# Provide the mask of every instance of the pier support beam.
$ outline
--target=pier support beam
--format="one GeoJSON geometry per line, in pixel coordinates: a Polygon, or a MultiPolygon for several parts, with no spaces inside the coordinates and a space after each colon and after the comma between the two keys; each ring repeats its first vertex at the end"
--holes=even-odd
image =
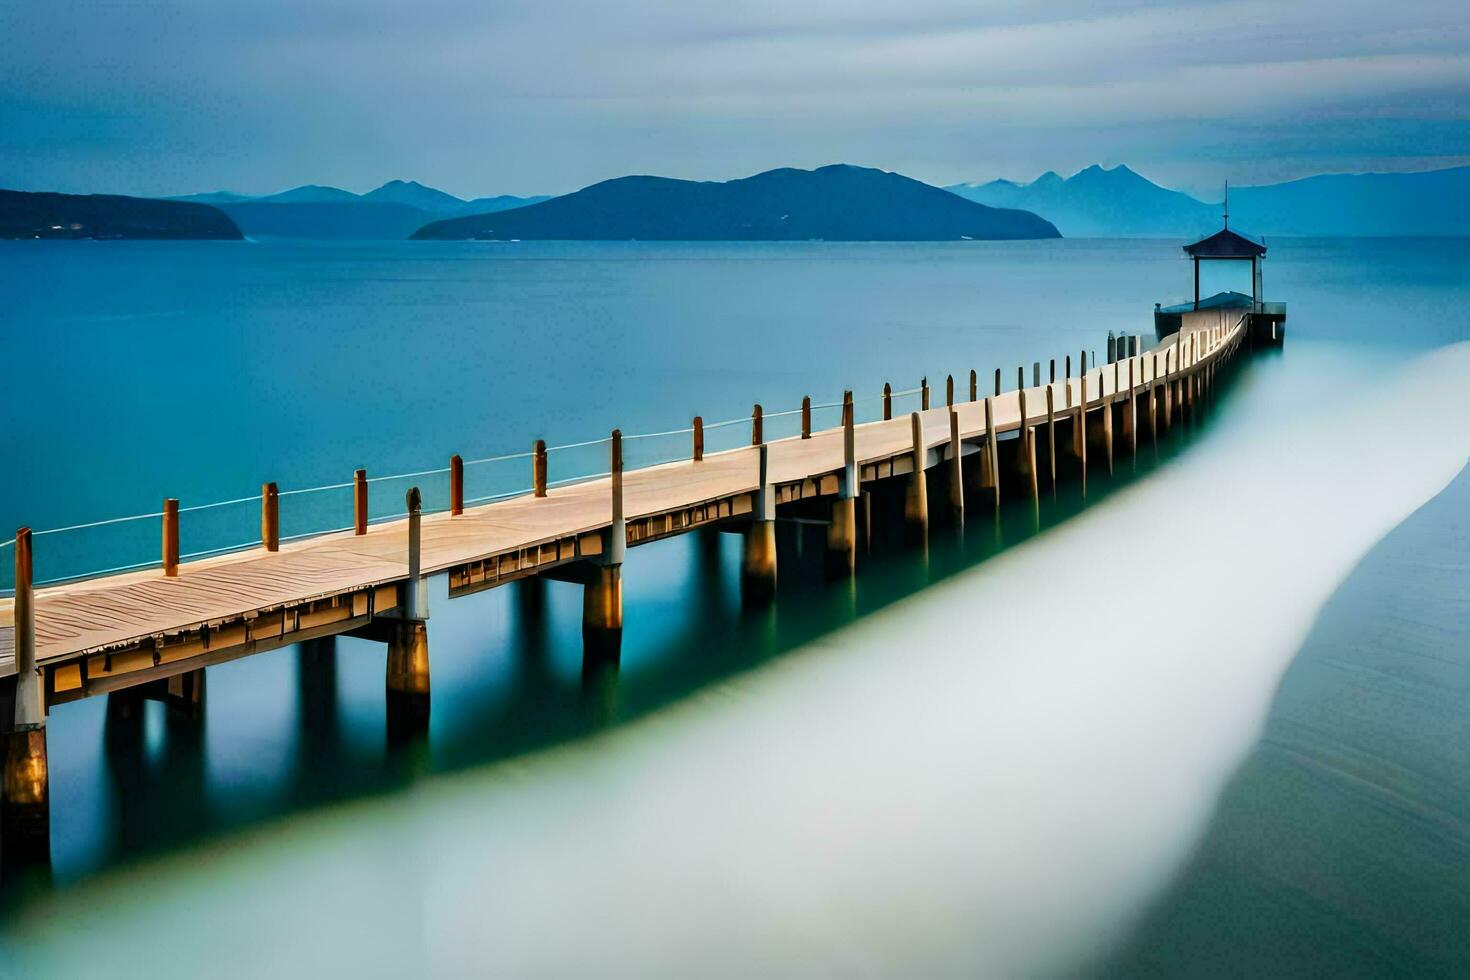
{"type": "Polygon", "coordinates": [[[922,419],[920,413],[911,413],[912,457],[913,468],[906,491],[904,508],[905,536],[912,543],[926,543],[929,523],[927,482],[926,475],[927,449],[924,442],[922,419]]]}
{"type": "Polygon", "coordinates": [[[408,512],[407,545],[408,580],[405,584],[401,618],[393,624],[389,636],[385,680],[389,740],[399,740],[427,732],[430,710],[430,679],[428,638],[426,621],[428,617],[427,582],[420,574],[421,499],[418,488],[414,487],[406,493],[406,508],[408,512]]]}
{"type": "Polygon", "coordinates": [[[50,862],[49,829],[49,773],[47,751],[45,704],[36,662],[31,530],[24,528],[17,530],[15,542],[14,638],[17,673],[13,716],[0,743],[4,764],[0,772],[0,871],[8,878],[27,868],[46,868],[50,862]]]}
{"type": "Polygon", "coordinates": [[[422,621],[404,620],[394,624],[388,645],[386,684],[389,730],[393,736],[417,734],[427,730],[429,718],[431,692],[427,624],[422,621]]]}
{"type": "Polygon", "coordinates": [[[834,577],[851,576],[856,570],[857,535],[856,502],[860,489],[855,453],[854,409],[849,393],[844,398],[842,423],[843,429],[844,464],[836,500],[832,504],[831,518],[827,532],[826,563],[828,574],[834,577]]]}
{"type": "Polygon", "coordinates": [[[774,490],[768,479],[768,447],[763,443],[758,449],[758,488],[755,494],[752,519],[745,533],[741,577],[741,594],[744,605],[750,609],[768,604],[775,594],[777,578],[777,562],[774,490]]]}
{"type": "MultiPolygon", "coordinates": [[[[620,661],[623,618],[621,571],[627,544],[623,502],[623,462],[620,430],[613,429],[610,440],[611,523],[601,560],[592,567],[584,588],[582,635],[584,674],[608,665],[615,665],[620,661]]],[[[760,408],[756,406],[753,425],[753,444],[760,446],[764,444],[760,408]]]]}

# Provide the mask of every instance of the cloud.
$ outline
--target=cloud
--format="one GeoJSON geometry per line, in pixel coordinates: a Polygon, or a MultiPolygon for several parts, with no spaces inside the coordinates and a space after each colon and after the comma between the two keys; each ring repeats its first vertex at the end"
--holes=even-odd
{"type": "MultiPolygon", "coordinates": [[[[1436,131],[1439,157],[1470,157],[1464,93],[1470,86],[1470,23],[1452,3],[1271,3],[1255,0],[1181,4],[1137,2],[1016,2],[806,3],[735,0],[718,6],[633,0],[615,5],[550,0],[540,4],[349,2],[92,3],[22,0],[0,7],[0,34],[9,40],[0,67],[0,182],[161,192],[225,186],[258,191],[314,179],[365,188],[393,176],[413,176],[464,193],[560,191],[629,170],[718,178],[774,165],[850,159],[912,169],[932,179],[991,176],[1003,167],[1039,169],[1130,155],[1120,136],[1131,127],[1150,127],[1152,152],[1164,160],[1186,158],[1202,121],[1238,132],[1311,119],[1326,151],[1343,148],[1342,167],[1372,127],[1407,122],[1436,131]]],[[[1414,154],[1412,126],[1399,126],[1405,159],[1414,154]]]]}

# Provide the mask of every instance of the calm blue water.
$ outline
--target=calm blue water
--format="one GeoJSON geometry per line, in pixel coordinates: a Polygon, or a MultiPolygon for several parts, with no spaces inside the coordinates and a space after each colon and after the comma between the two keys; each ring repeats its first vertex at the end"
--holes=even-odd
{"type": "MultiPolygon", "coordinates": [[[[829,402],[851,387],[868,415],[885,380],[901,390],[954,372],[962,392],[974,367],[984,388],[998,366],[1011,384],[1017,364],[1103,347],[1108,330],[1149,334],[1152,304],[1183,298],[1191,273],[1172,242],[1063,241],[937,245],[747,245],[372,243],[0,243],[0,313],[8,373],[0,397],[7,479],[0,482],[0,526],[42,528],[156,510],[164,495],[199,503],[255,494],[264,479],[288,489],[344,481],[359,465],[378,475],[440,467],[454,451],[470,459],[525,450],[537,436],[556,443],[681,427],[697,412],[708,421],[796,407],[805,393],[829,402]]],[[[421,781],[509,762],[533,774],[545,768],[531,752],[619,727],[804,650],[836,628],[864,618],[1064,521],[1076,508],[1063,499],[1038,518],[1019,512],[920,556],[900,553],[874,560],[854,589],[802,581],[800,541],[783,538],[783,593],[772,615],[740,611],[735,540],[682,538],[629,555],[624,663],[616,676],[581,676],[578,590],[553,584],[542,597],[512,588],[433,606],[434,714],[428,742],[408,754],[385,747],[381,646],[344,639],[326,668],[288,650],[211,670],[207,721],[198,733],[168,725],[155,704],[136,725],[109,718],[103,698],[58,708],[50,723],[55,877],[63,892],[233,834],[289,827],[339,802],[395,798],[421,781]]],[[[1280,241],[1272,242],[1266,293],[1291,305],[1285,356],[1264,362],[1223,405],[1220,426],[1267,418],[1311,385],[1359,384],[1419,353],[1469,338],[1470,242],[1459,240],[1280,241]]],[[[39,578],[153,558],[158,527],[150,522],[36,540],[39,578]]],[[[185,517],[184,551],[249,541],[259,518],[251,503],[185,517]]],[[[285,501],[286,531],[338,526],[351,512],[341,492],[285,501]]],[[[530,467],[518,459],[471,472],[469,495],[524,486],[530,467]]],[[[597,471],[601,447],[553,456],[552,479],[597,471]]],[[[375,512],[389,514],[411,481],[441,495],[440,476],[374,485],[375,512]]],[[[1185,438],[1138,464],[1137,486],[1193,445],[1185,438]]],[[[684,453],[686,435],[641,444],[643,462],[684,453]]],[[[745,441],[746,429],[733,425],[710,440],[745,441]]]]}
{"type": "MultiPolygon", "coordinates": [[[[827,404],[854,389],[862,416],[875,414],[884,381],[903,391],[953,372],[963,396],[971,368],[987,383],[997,367],[1010,383],[1016,364],[1103,348],[1107,331],[1148,332],[1151,304],[1183,296],[1191,271],[1174,242],[1051,241],[923,245],[539,243],[0,243],[0,298],[9,376],[0,391],[0,422],[12,467],[0,493],[0,528],[43,529],[156,511],[168,495],[188,506],[251,496],[269,479],[283,490],[342,483],[360,466],[374,476],[441,468],[454,452],[468,460],[524,452],[537,437],[554,446],[602,437],[615,425],[628,434],[682,429],[698,413],[708,422],[797,407],[803,394],[827,404]]],[[[1285,241],[1272,247],[1267,293],[1291,299],[1293,335],[1404,350],[1449,342],[1465,329],[1452,300],[1463,283],[1465,244],[1458,240],[1285,241]]],[[[157,522],[147,521],[37,540],[38,580],[156,559],[157,522]]],[[[249,503],[184,516],[184,553],[248,543],[258,531],[258,506],[249,503]]],[[[283,534],[334,529],[351,522],[348,490],[286,498],[283,534]]],[[[527,461],[469,467],[467,497],[522,489],[530,480],[527,461]]],[[[374,485],[373,514],[395,514],[410,483],[421,484],[429,507],[444,505],[448,477],[435,475],[374,485]]],[[[552,480],[601,471],[606,450],[601,445],[552,455],[552,480]]],[[[629,443],[634,465],[687,454],[687,434],[629,443]]],[[[710,431],[712,449],[744,441],[743,425],[710,431]]],[[[1226,269],[1209,269],[1206,291],[1236,285],[1226,269]]],[[[769,434],[786,434],[797,422],[772,419],[769,434]]]]}

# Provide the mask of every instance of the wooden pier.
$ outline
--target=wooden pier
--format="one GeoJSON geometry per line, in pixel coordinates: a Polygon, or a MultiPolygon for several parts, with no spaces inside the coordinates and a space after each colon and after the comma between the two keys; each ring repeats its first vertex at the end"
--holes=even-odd
{"type": "Polygon", "coordinates": [[[1251,341],[1243,318],[1234,324],[1183,330],[1163,346],[1144,351],[1135,337],[1113,362],[1074,372],[1070,356],[1044,379],[1038,362],[1020,389],[984,391],[970,371],[966,400],[956,401],[953,377],[945,386],[945,405],[932,405],[925,382],[920,411],[893,416],[891,394],[885,389],[883,420],[857,424],[849,392],[840,427],[812,431],[809,401],[803,405],[801,435],[766,442],[760,406],[752,412],[749,446],[705,453],[703,423],[696,417],[687,460],[624,471],[618,432],[608,438],[609,476],[548,488],[544,443],[530,459],[533,488],[519,497],[465,506],[462,463],[451,461],[451,503],[443,513],[420,514],[417,489],[408,494],[408,518],[368,525],[363,473],[355,478],[357,509],[351,529],[290,542],[279,540],[280,497],[272,484],[262,489],[261,547],[194,561],[178,561],[178,502],[164,508],[160,567],[37,588],[31,587],[32,534],[22,528],[13,545],[17,567],[15,597],[0,601],[0,721],[12,718],[5,772],[6,852],[34,839],[48,803],[44,727],[51,706],[132,689],[199,711],[205,667],[316,638],[350,634],[387,643],[387,696],[420,725],[427,719],[429,689],[427,576],[445,574],[451,599],[537,575],[584,586],[584,650],[589,660],[617,659],[622,625],[621,572],[624,550],[703,527],[738,532],[746,538],[741,587],[750,601],[768,601],[776,589],[775,521],[779,512],[817,513],[827,526],[828,569],[849,575],[857,568],[859,500],[867,535],[874,520],[870,493],[886,485],[903,485],[905,528],[922,537],[930,521],[928,481],[937,482],[951,520],[1000,506],[1002,495],[1034,501],[1061,480],[1111,473],[1114,458],[1160,436],[1210,390],[1215,374],[1251,341]]]}

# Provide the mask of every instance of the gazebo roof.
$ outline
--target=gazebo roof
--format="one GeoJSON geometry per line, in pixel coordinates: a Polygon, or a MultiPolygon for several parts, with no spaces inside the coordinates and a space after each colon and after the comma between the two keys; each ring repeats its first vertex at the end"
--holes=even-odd
{"type": "Polygon", "coordinates": [[[1195,243],[1184,246],[1184,250],[1191,258],[1212,259],[1250,259],[1264,255],[1268,248],[1226,228],[1195,243]]]}

